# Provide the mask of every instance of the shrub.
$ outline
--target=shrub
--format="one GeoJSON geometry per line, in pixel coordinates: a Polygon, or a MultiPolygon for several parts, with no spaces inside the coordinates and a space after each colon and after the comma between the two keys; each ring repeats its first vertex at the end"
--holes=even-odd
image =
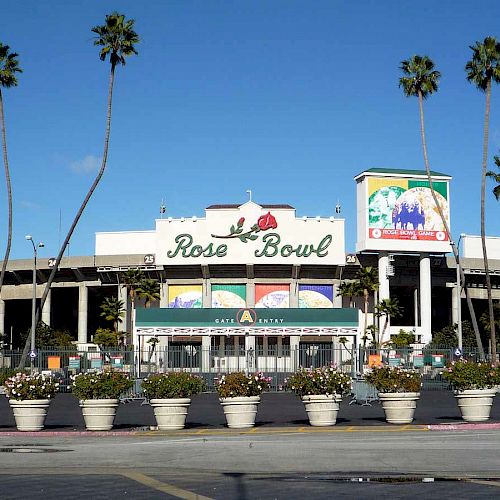
{"type": "Polygon", "coordinates": [[[216,390],[221,398],[232,397],[259,396],[263,391],[268,390],[272,378],[265,377],[261,372],[247,375],[242,372],[236,372],[226,375],[222,375],[216,385],[216,390]]]}
{"type": "Polygon", "coordinates": [[[380,367],[374,367],[371,372],[365,376],[366,381],[374,386],[378,392],[386,393],[419,392],[421,385],[421,374],[417,371],[405,369],[398,367],[382,366],[380,367]]]}
{"type": "Polygon", "coordinates": [[[286,380],[286,387],[300,396],[313,395],[324,395],[343,394],[347,393],[350,388],[351,382],[351,378],[347,375],[339,371],[333,366],[323,366],[325,367],[306,369],[302,368],[286,380]]]}
{"type": "Polygon", "coordinates": [[[169,373],[153,375],[143,380],[142,387],[146,396],[151,399],[186,398],[190,397],[201,392],[205,389],[205,383],[200,377],[184,372],[169,372],[169,373]]]}
{"type": "Polygon", "coordinates": [[[121,394],[130,389],[133,385],[133,381],[129,379],[128,375],[122,372],[108,370],[108,371],[81,373],[73,377],[72,390],[74,396],[81,400],[98,399],[117,399],[121,394]]]}
{"type": "Polygon", "coordinates": [[[49,399],[53,397],[58,390],[59,384],[54,377],[41,374],[30,375],[20,372],[4,381],[4,385],[7,397],[16,400],[28,400],[49,399]]]}
{"type": "Polygon", "coordinates": [[[448,365],[443,372],[443,376],[447,381],[451,383],[454,389],[459,391],[473,389],[482,389],[491,388],[495,386],[500,378],[499,373],[499,369],[488,363],[477,363],[469,361],[465,359],[461,359],[448,365]]]}
{"type": "Polygon", "coordinates": [[[103,348],[118,347],[120,342],[120,337],[118,333],[112,330],[104,328],[97,329],[93,339],[93,342],[103,348]]]}

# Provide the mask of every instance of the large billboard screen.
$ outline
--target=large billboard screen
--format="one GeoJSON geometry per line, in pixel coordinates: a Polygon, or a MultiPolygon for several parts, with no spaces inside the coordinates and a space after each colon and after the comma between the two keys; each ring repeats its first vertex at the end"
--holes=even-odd
{"type": "MultiPolygon", "coordinates": [[[[378,240],[416,240],[444,242],[448,240],[444,226],[433,198],[429,184],[427,180],[406,178],[388,177],[369,177],[368,182],[368,238],[378,240]]],[[[448,183],[441,181],[433,181],[433,186],[447,222],[449,225],[449,206],[448,183]]]]}

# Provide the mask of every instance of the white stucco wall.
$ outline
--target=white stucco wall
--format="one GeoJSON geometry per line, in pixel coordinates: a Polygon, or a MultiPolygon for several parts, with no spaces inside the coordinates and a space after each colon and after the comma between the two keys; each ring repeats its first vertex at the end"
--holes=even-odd
{"type": "MultiPolygon", "coordinates": [[[[480,236],[463,235],[461,241],[461,256],[465,258],[473,258],[482,259],[483,257],[481,240],[480,236]]],[[[488,260],[500,260],[500,237],[486,237],[486,245],[488,257],[488,260]]]]}
{"type": "Polygon", "coordinates": [[[152,230],[150,231],[137,231],[115,232],[100,232],[96,233],[95,255],[115,255],[138,254],[154,254],[156,250],[156,232],[152,230]]]}

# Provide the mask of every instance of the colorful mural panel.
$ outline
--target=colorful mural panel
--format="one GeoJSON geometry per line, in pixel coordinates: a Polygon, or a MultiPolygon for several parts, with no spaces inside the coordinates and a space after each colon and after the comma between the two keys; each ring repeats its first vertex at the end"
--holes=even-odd
{"type": "Polygon", "coordinates": [[[212,291],[212,308],[242,308],[246,307],[246,285],[242,284],[213,284],[211,289],[212,291]]]}
{"type": "Polygon", "coordinates": [[[299,308],[329,308],[333,307],[333,285],[299,285],[299,308]]]}
{"type": "Polygon", "coordinates": [[[168,296],[169,308],[202,308],[202,285],[169,285],[168,290],[168,296]]]}
{"type": "Polygon", "coordinates": [[[290,289],[288,284],[255,284],[255,308],[284,308],[289,307],[289,303],[290,289]]]}
{"type": "MultiPolygon", "coordinates": [[[[369,238],[378,239],[417,240],[443,241],[447,240],[445,229],[433,199],[431,190],[427,181],[398,178],[369,178],[368,183],[368,224],[369,238]]],[[[447,221],[449,225],[448,182],[436,181],[432,184],[447,221]]]]}

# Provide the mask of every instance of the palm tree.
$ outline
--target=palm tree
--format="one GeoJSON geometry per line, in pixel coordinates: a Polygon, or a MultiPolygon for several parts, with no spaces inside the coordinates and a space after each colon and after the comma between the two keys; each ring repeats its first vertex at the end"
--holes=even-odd
{"type": "Polygon", "coordinates": [[[366,337],[367,328],[368,324],[368,313],[369,299],[370,295],[379,289],[378,272],[374,267],[368,266],[367,267],[360,269],[357,274],[357,277],[359,281],[359,285],[363,292],[364,302],[364,320],[363,337],[366,337]]]}
{"type": "Polygon", "coordinates": [[[337,292],[337,296],[349,297],[349,307],[353,308],[355,305],[353,298],[358,297],[363,295],[363,290],[361,289],[359,281],[343,281],[338,287],[337,292]]]}
{"type": "Polygon", "coordinates": [[[153,279],[146,278],[141,281],[136,291],[139,298],[145,300],[145,308],[149,308],[151,304],[151,301],[160,300],[160,285],[157,280],[153,279]]]}
{"type": "Polygon", "coordinates": [[[374,343],[378,349],[381,345],[385,335],[389,322],[390,318],[396,318],[402,316],[403,309],[399,305],[399,301],[395,298],[393,299],[384,299],[379,302],[376,307],[376,316],[385,318],[384,326],[380,338],[377,333],[377,337],[374,343]]]}
{"type": "MultiPolygon", "coordinates": [[[[465,69],[467,73],[467,80],[476,86],[481,91],[486,93],[486,101],[483,137],[482,171],[481,184],[481,236],[488,300],[488,308],[490,318],[494,318],[494,313],[491,282],[489,270],[486,245],[485,222],[485,200],[488,146],[490,105],[491,95],[491,88],[492,82],[500,83],[500,45],[494,37],[486,37],[483,42],[476,42],[475,45],[470,47],[473,53],[471,60],[467,62],[465,69]]],[[[496,363],[496,341],[495,322],[490,320],[491,356],[493,363],[496,363]]]]}
{"type": "MultiPolygon", "coordinates": [[[[493,188],[493,190],[492,191],[497,201],[500,200],[500,173],[496,173],[493,171],[487,171],[486,176],[492,179],[494,179],[492,180],[498,184],[493,188]]],[[[496,166],[500,168],[500,157],[494,155],[494,159],[496,166]]]]}
{"type": "Polygon", "coordinates": [[[402,61],[400,68],[404,75],[399,80],[399,86],[403,88],[404,95],[407,97],[418,97],[420,122],[420,128],[423,156],[427,177],[434,202],[436,206],[444,228],[451,246],[457,266],[460,270],[461,288],[465,288],[467,302],[473,325],[479,352],[482,359],[484,359],[484,352],[480,336],[479,329],[472,302],[466,288],[465,274],[460,263],[458,249],[452,238],[448,223],[445,217],[440,203],[434,189],[428,157],[426,141],[423,104],[423,100],[435,92],[437,92],[439,79],[441,75],[439,71],[435,70],[434,62],[427,56],[414,55],[410,59],[402,61]]]}
{"type": "Polygon", "coordinates": [[[100,316],[103,317],[107,321],[112,321],[115,331],[118,331],[118,326],[122,321],[122,317],[124,314],[124,302],[116,297],[106,297],[100,306],[101,311],[100,316]]]}
{"type": "Polygon", "coordinates": [[[6,269],[10,253],[12,237],[12,196],[10,175],[7,151],[7,146],[5,122],[2,91],[2,87],[9,88],[18,84],[16,74],[22,72],[17,59],[18,53],[9,53],[10,47],[0,42],[0,120],[2,139],[4,167],[5,171],[6,187],[8,199],[8,230],[5,256],[3,260],[2,267],[0,274],[0,293],[3,285],[6,269]]]}
{"type": "Polygon", "coordinates": [[[133,330],[133,325],[132,325],[135,307],[135,301],[138,289],[141,283],[145,278],[143,271],[139,269],[130,269],[120,275],[120,282],[127,290],[131,305],[130,325],[129,330],[131,331],[126,333],[131,333],[133,330]]]}
{"type": "MultiPolygon", "coordinates": [[[[40,303],[37,315],[42,310],[64,253],[79,220],[104,173],[106,167],[110,134],[113,88],[116,67],[120,65],[124,66],[127,57],[137,53],[134,45],[139,42],[139,38],[134,29],[135,20],[126,20],[124,15],[114,12],[106,17],[104,25],[93,27],[91,31],[96,34],[94,45],[100,47],[99,58],[104,62],[108,55],[111,65],[108,89],[107,114],[105,131],[103,155],[100,169],[76,215],[61,247],[45,287],[40,303]]],[[[29,346],[29,340],[27,340],[21,360],[20,366],[24,366],[24,364],[29,346]]]]}

